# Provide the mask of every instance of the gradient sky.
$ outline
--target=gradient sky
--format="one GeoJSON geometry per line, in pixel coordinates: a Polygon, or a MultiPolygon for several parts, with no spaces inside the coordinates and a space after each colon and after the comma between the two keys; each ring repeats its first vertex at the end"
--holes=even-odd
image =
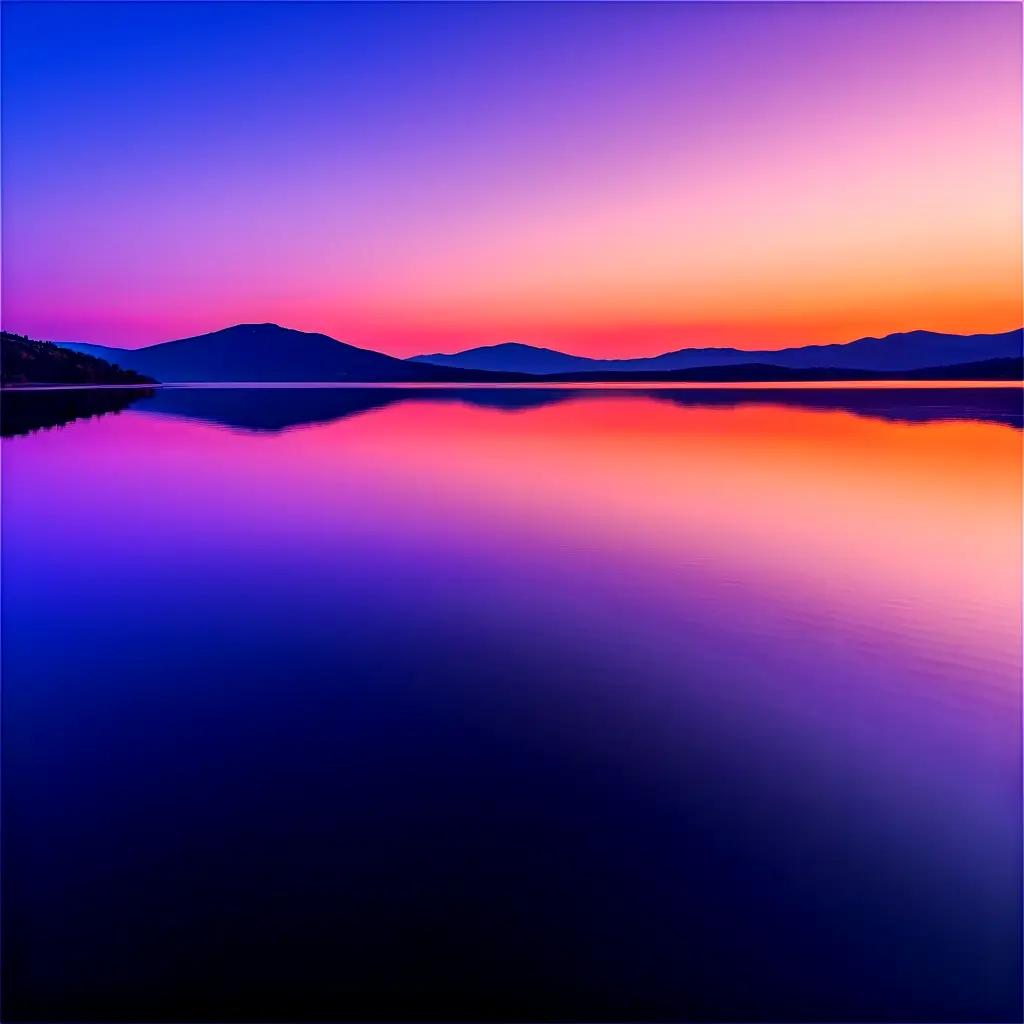
{"type": "Polygon", "coordinates": [[[517,340],[590,355],[641,355],[699,343],[774,348],[921,328],[962,332],[1007,330],[1021,325],[1021,6],[1015,3],[342,4],[322,3],[4,3],[2,40],[3,326],[32,336],[133,346],[200,333],[243,321],[273,321],[401,355],[517,340]]]}

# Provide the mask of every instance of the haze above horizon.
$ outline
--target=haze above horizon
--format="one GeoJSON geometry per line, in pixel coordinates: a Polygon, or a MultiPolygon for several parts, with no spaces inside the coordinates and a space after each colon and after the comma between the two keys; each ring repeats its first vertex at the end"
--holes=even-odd
{"type": "Polygon", "coordinates": [[[401,357],[515,341],[599,358],[643,356],[694,345],[766,349],[835,342],[921,329],[963,334],[1005,332],[1021,324],[1021,9],[1009,4],[448,4],[7,4],[3,34],[4,328],[37,337],[135,347],[204,333],[226,323],[274,321],[401,357]]]}

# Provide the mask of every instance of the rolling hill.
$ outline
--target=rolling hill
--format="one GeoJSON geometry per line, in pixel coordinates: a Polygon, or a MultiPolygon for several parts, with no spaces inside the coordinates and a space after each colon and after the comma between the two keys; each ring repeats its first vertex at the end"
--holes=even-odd
{"type": "Polygon", "coordinates": [[[80,343],[62,343],[65,349],[98,357],[164,382],[442,382],[521,379],[520,374],[486,374],[473,369],[443,368],[428,364],[419,364],[349,345],[322,334],[302,332],[267,323],[238,325],[204,335],[133,349],[123,349],[80,343]]]}
{"type": "Polygon", "coordinates": [[[893,334],[880,338],[863,338],[843,344],[815,345],[774,350],[744,350],[733,348],[686,348],[647,358],[608,360],[592,359],[516,343],[511,343],[472,349],[449,355],[438,354],[413,357],[412,362],[425,362],[460,369],[479,369],[534,373],[619,373],[672,371],[700,367],[751,364],[763,364],[794,369],[820,368],[874,371],[902,371],[998,358],[1020,357],[1022,353],[1022,331],[1018,329],[1000,334],[955,335],[923,331],[893,334]]]}
{"type": "Polygon", "coordinates": [[[995,335],[948,335],[920,332],[862,339],[846,344],[764,351],[712,348],[683,350],[645,359],[597,360],[516,344],[493,346],[442,358],[473,365],[436,364],[421,357],[405,360],[343,343],[325,335],[292,330],[273,324],[242,324],[211,333],[132,350],[79,343],[63,343],[56,350],[89,355],[165,383],[224,382],[481,383],[675,381],[729,382],[924,379],[1020,379],[1021,330],[995,335]]]}
{"type": "Polygon", "coordinates": [[[3,332],[0,336],[0,386],[9,387],[48,384],[116,385],[153,383],[149,377],[121,367],[94,355],[79,351],[72,351],[49,342],[32,340],[24,336],[3,332]]]}
{"type": "Polygon", "coordinates": [[[519,372],[539,375],[583,371],[594,368],[594,364],[600,361],[564,353],[550,349],[511,342],[474,348],[452,355],[447,355],[439,353],[412,357],[409,361],[443,366],[494,371],[519,372]]]}
{"type": "Polygon", "coordinates": [[[539,379],[554,383],[687,383],[775,383],[880,381],[1012,381],[1021,380],[1024,369],[1024,357],[1008,357],[899,371],[846,369],[839,367],[792,368],[764,363],[750,363],[731,365],[694,367],[680,370],[635,371],[616,373],[604,371],[547,375],[539,379]]]}

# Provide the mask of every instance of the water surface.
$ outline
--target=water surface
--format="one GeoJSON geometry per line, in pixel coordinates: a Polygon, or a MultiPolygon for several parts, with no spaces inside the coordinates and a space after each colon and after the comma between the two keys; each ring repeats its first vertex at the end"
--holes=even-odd
{"type": "Polygon", "coordinates": [[[6,404],[3,458],[3,707],[5,1020],[1011,1021],[1021,1019],[1020,391],[1003,389],[164,389],[70,401],[31,393],[6,404]]]}

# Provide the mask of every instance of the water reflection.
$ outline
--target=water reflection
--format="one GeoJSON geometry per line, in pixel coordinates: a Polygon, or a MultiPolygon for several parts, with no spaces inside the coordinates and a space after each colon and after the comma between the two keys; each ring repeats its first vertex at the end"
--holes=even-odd
{"type": "Polygon", "coordinates": [[[927,393],[896,397],[873,393],[571,392],[351,389],[240,392],[160,389],[125,412],[7,441],[4,452],[3,709],[5,1004],[11,1020],[396,1020],[999,1021],[1020,1008],[1021,433],[1001,418],[1006,395],[927,393]]]}
{"type": "Polygon", "coordinates": [[[1022,391],[1014,388],[877,388],[759,389],[695,388],[691,389],[509,388],[263,388],[162,388],[140,405],[139,410],[204,420],[247,430],[272,431],[335,420],[395,404],[457,402],[476,407],[520,411],[566,402],[615,398],[647,398],[688,407],[734,408],[751,405],[781,405],[795,408],[843,411],[897,421],[976,420],[1020,427],[1024,416],[1022,391]]]}
{"type": "Polygon", "coordinates": [[[243,430],[272,432],[337,420],[400,403],[460,402],[474,407],[521,411],[559,403],[617,397],[643,397],[687,407],[735,408],[740,406],[772,404],[806,409],[839,410],[901,422],[960,420],[1000,423],[1019,428],[1024,420],[1024,392],[1014,388],[857,388],[825,387],[812,389],[758,388],[623,389],[579,388],[492,388],[258,387],[174,386],[155,389],[75,388],[4,391],[2,406],[2,436],[11,436],[64,425],[78,419],[118,412],[135,405],[141,411],[201,420],[243,430]]]}
{"type": "Polygon", "coordinates": [[[64,426],[78,419],[95,417],[123,411],[140,399],[153,395],[153,389],[125,388],[56,388],[52,389],[6,389],[0,397],[0,436],[9,437],[64,426]]]}

